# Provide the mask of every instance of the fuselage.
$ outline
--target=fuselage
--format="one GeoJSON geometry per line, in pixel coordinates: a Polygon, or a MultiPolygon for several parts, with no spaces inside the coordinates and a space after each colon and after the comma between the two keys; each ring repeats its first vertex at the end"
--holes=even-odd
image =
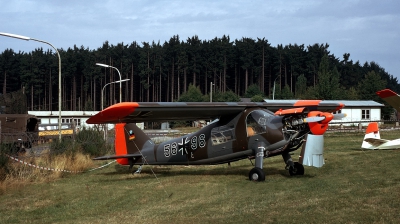
{"type": "Polygon", "coordinates": [[[200,130],[196,132],[158,144],[155,144],[149,140],[143,145],[141,152],[146,161],[143,161],[141,157],[134,161],[137,164],[144,163],[158,165],[190,165],[217,164],[230,162],[248,158],[254,154],[254,150],[262,143],[266,147],[268,152],[266,156],[273,156],[281,154],[289,145],[290,134],[284,132],[286,128],[283,116],[276,116],[271,112],[265,109],[253,108],[244,111],[233,117],[216,120],[200,130]]]}

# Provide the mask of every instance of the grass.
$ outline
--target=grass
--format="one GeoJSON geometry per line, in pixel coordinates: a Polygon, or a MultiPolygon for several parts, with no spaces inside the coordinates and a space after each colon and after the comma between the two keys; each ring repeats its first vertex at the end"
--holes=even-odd
{"type": "MultiPolygon", "coordinates": [[[[5,168],[9,171],[5,173],[4,168],[0,170],[0,176],[2,181],[0,181],[0,195],[9,190],[7,189],[21,189],[32,183],[37,183],[53,181],[67,175],[67,172],[56,172],[35,168],[22,164],[11,159],[9,159],[9,165],[5,168]]],[[[24,162],[45,168],[50,168],[67,171],[78,172],[84,171],[93,166],[94,163],[88,155],[77,152],[73,154],[66,154],[52,155],[44,150],[42,156],[38,157],[32,156],[28,153],[19,158],[24,162]]],[[[0,155],[1,156],[5,157],[5,155],[0,155]]]]}
{"type": "MultiPolygon", "coordinates": [[[[306,167],[304,176],[291,177],[284,168],[283,159],[279,156],[264,160],[264,169],[266,173],[266,181],[260,183],[248,181],[247,175],[252,166],[249,161],[245,160],[226,165],[210,166],[145,166],[141,175],[132,175],[125,166],[112,165],[103,169],[81,174],[69,174],[58,180],[31,184],[16,190],[8,189],[6,193],[0,195],[0,222],[5,223],[135,223],[350,223],[397,223],[400,219],[400,175],[399,168],[400,150],[388,150],[368,151],[360,149],[363,133],[332,133],[325,136],[325,164],[322,168],[306,167]],[[153,175],[150,167],[156,173],[157,179],[153,175]]],[[[400,131],[381,132],[381,138],[393,139],[399,137],[400,131]]],[[[297,151],[293,159],[299,155],[297,151]]]]}

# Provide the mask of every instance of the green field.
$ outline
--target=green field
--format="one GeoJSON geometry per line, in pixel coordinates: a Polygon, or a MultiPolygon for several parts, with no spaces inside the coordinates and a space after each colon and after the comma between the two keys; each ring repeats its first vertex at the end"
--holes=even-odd
{"type": "MultiPolygon", "coordinates": [[[[325,165],[321,168],[305,167],[305,176],[290,177],[280,156],[264,160],[266,182],[252,182],[248,180],[248,173],[252,166],[248,160],[217,166],[169,166],[157,167],[144,166],[142,174],[131,175],[128,169],[114,164],[103,169],[83,174],[71,174],[58,180],[45,183],[36,183],[14,190],[9,189],[0,196],[0,223],[7,223],[400,223],[400,150],[370,151],[360,150],[363,133],[338,133],[325,135],[325,165]],[[152,168],[157,177],[155,178],[150,168],[152,168]]],[[[400,137],[400,131],[381,132],[381,138],[393,139],[400,137]]],[[[299,151],[292,157],[297,158],[299,151]]]]}

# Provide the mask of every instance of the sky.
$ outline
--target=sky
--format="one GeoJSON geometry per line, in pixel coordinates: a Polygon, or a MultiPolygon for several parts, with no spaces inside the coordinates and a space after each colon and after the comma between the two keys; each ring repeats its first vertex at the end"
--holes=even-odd
{"type": "MultiPolygon", "coordinates": [[[[350,53],[350,60],[359,61],[362,65],[366,62],[375,62],[400,81],[400,63],[398,55],[400,51],[400,0],[305,0],[213,0],[154,0],[150,1],[140,0],[14,0],[0,0],[0,32],[16,34],[46,41],[58,48],[68,49],[74,46],[88,48],[92,50],[99,48],[106,41],[115,46],[120,43],[129,44],[135,41],[139,43],[158,41],[162,44],[174,35],[178,35],[184,41],[196,35],[202,40],[208,40],[225,35],[229,36],[231,41],[245,37],[256,39],[265,38],[272,46],[294,44],[304,45],[329,44],[329,51],[342,61],[344,53],[350,53]]],[[[0,36],[0,53],[7,49],[29,52],[41,47],[45,49],[50,46],[41,43],[0,36]]]]}

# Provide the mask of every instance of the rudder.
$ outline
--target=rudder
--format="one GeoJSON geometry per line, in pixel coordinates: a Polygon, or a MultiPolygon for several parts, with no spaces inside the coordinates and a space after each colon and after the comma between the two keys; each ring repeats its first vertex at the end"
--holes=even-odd
{"type": "Polygon", "coordinates": [[[370,138],[380,139],[380,136],[378,124],[377,122],[370,122],[366,130],[366,134],[365,134],[363,142],[361,148],[369,149],[374,148],[376,147],[374,146],[369,143],[365,141],[365,139],[370,138]]]}
{"type": "MultiPolygon", "coordinates": [[[[117,156],[120,155],[133,154],[138,152],[142,149],[146,142],[153,141],[134,123],[120,123],[115,125],[115,153],[117,156]]],[[[129,165],[129,158],[120,158],[116,161],[122,165],[129,165]]]]}

